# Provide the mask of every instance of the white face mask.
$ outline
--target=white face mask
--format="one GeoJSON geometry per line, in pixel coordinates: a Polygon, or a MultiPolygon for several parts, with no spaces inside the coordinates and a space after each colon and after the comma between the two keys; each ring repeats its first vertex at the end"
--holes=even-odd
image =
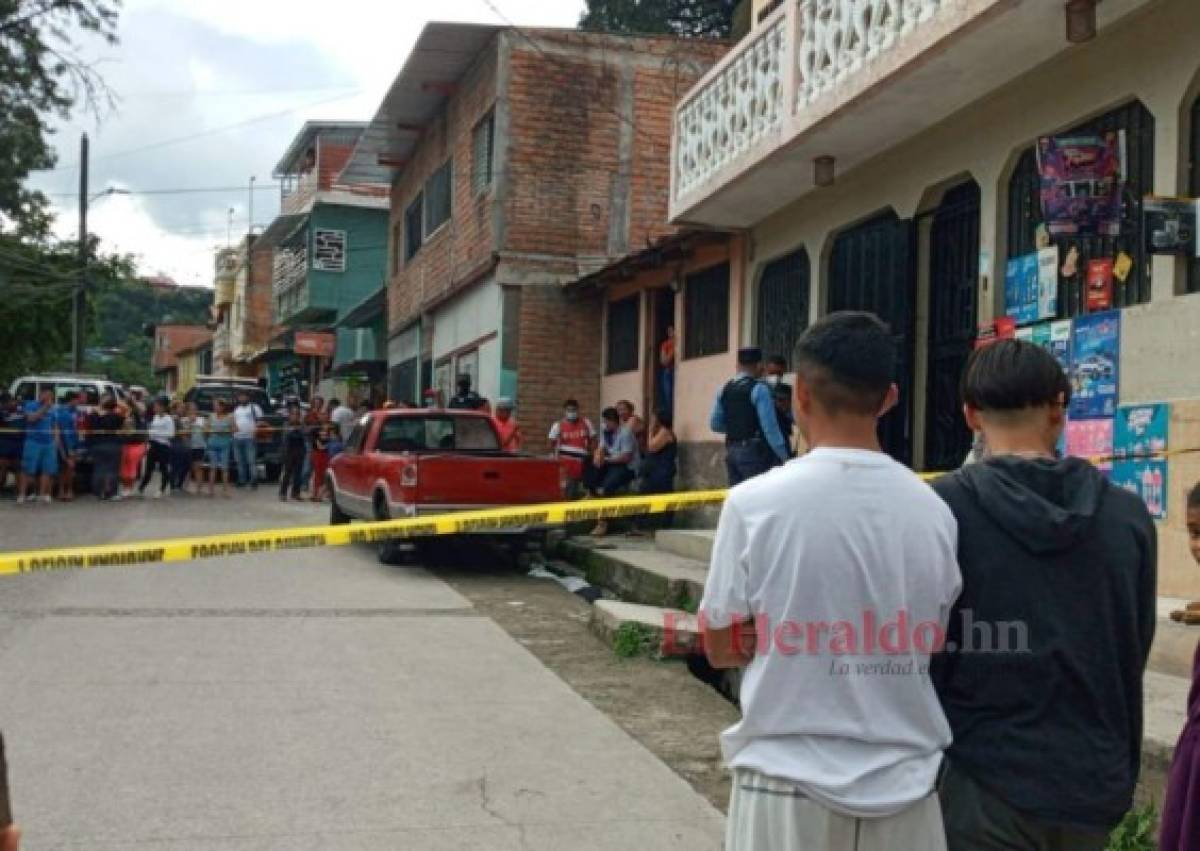
{"type": "Polygon", "coordinates": [[[571,422],[577,421],[579,416],[578,412],[574,411],[568,411],[565,415],[567,420],[571,422]]]}
{"type": "Polygon", "coordinates": [[[776,375],[769,375],[764,378],[766,384],[772,387],[779,385],[780,381],[780,376],[776,375]]]}

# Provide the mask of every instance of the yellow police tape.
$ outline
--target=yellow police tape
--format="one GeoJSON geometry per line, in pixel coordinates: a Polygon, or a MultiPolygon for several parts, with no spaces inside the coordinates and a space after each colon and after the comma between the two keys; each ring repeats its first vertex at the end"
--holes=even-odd
{"type": "MultiPolygon", "coordinates": [[[[661,513],[720,505],[728,492],[726,488],[673,494],[599,499],[489,509],[357,524],[295,527],[133,543],[49,549],[0,554],[0,576],[32,572],[153,564],[320,547],[341,546],[390,540],[466,534],[529,526],[542,526],[661,513]]],[[[1138,461],[1197,453],[1200,449],[1194,447],[1129,458],[1138,461]]],[[[947,473],[918,473],[927,483],[947,473]]],[[[1089,459],[1093,463],[1122,459],[1107,456],[1089,459]]]]}
{"type": "Polygon", "coordinates": [[[97,546],[69,547],[0,554],[0,575],[48,571],[143,565],[321,547],[381,542],[387,540],[476,533],[519,527],[550,525],[669,512],[722,504],[727,490],[710,490],[686,493],[615,498],[508,507],[349,525],[327,525],[276,529],[97,546]]]}

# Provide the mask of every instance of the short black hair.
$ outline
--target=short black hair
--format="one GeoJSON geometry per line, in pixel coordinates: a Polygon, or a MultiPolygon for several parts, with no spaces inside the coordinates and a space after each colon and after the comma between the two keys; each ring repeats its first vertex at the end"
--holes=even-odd
{"type": "Polygon", "coordinates": [[[579,405],[578,401],[572,398],[570,398],[564,401],[563,407],[568,408],[573,407],[578,409],[579,405]]]}
{"type": "Polygon", "coordinates": [[[767,364],[782,367],[786,372],[787,368],[787,359],[782,355],[778,354],[774,354],[767,358],[767,364]]]}
{"type": "Polygon", "coordinates": [[[603,410],[601,416],[603,420],[615,420],[619,421],[620,418],[619,413],[615,407],[608,407],[603,410]]]}
{"type": "Polygon", "coordinates": [[[829,314],[816,322],[803,333],[796,345],[794,356],[795,369],[808,385],[816,402],[829,414],[849,413],[864,416],[874,416],[878,413],[895,378],[897,357],[896,345],[887,325],[874,314],[855,311],[842,311],[829,314]]]}
{"type": "Polygon", "coordinates": [[[329,400],[329,407],[339,407],[341,404],[340,400],[336,397],[334,397],[329,400]]]}
{"type": "Polygon", "coordinates": [[[671,411],[665,408],[659,408],[655,414],[659,424],[669,429],[673,429],[673,415],[671,411]]]}
{"type": "Polygon", "coordinates": [[[981,411],[1004,412],[1051,406],[1070,401],[1071,385],[1061,365],[1049,351],[1028,341],[1005,339],[995,341],[974,351],[968,361],[961,380],[961,393],[964,404],[981,411]]]}
{"type": "Polygon", "coordinates": [[[1187,500],[1187,510],[1191,511],[1192,510],[1200,509],[1200,482],[1197,482],[1189,492],[1187,500]]]}

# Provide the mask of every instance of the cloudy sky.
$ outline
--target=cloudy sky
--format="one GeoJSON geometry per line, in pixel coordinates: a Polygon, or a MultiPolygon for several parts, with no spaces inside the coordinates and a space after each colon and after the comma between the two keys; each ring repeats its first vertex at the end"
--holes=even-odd
{"type": "Polygon", "coordinates": [[[273,167],[305,119],[370,119],[423,27],[429,20],[503,23],[499,15],[518,25],[574,26],[581,12],[584,0],[439,0],[435,3],[392,0],[125,0],[118,48],[94,48],[99,69],[119,99],[114,109],[100,118],[80,113],[58,130],[59,168],[33,176],[30,183],[51,195],[59,215],[57,230],[62,238],[76,238],[79,133],[91,136],[91,194],[113,187],[149,193],[98,197],[90,207],[89,230],[104,239],[106,249],[137,254],[143,274],[167,274],[184,284],[211,285],[212,250],[226,242],[232,208],[234,238],[248,227],[250,176],[257,177],[253,214],[254,225],[267,225],[279,209],[279,191],[270,176],[273,167]],[[211,188],[219,191],[163,194],[161,190],[211,188]]]}

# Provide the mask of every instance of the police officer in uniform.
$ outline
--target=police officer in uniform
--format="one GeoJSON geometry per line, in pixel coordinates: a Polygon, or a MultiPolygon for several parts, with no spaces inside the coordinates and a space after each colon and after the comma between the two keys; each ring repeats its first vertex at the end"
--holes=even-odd
{"type": "Polygon", "coordinates": [[[731,487],[788,460],[790,450],[780,431],[772,392],[760,379],[762,368],[762,351],[757,348],[743,348],[738,351],[739,374],[725,384],[717,396],[710,418],[711,430],[726,435],[726,464],[729,483],[731,487]]]}
{"type": "Polygon", "coordinates": [[[490,411],[490,405],[487,399],[472,390],[471,385],[471,377],[467,374],[458,375],[457,385],[458,393],[451,398],[448,405],[449,409],[473,410],[481,410],[490,411]]]}

